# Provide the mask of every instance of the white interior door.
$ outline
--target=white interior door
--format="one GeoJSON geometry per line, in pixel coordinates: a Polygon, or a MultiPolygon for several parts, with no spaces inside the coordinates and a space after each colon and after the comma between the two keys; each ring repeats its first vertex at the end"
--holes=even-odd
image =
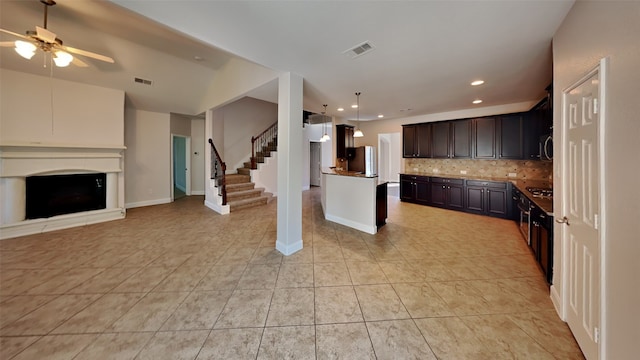
{"type": "Polygon", "coordinates": [[[599,231],[600,197],[600,156],[599,129],[601,104],[599,87],[601,83],[599,67],[563,93],[563,174],[563,218],[558,218],[558,222],[564,221],[562,236],[565,251],[563,261],[567,264],[565,306],[568,324],[587,359],[598,359],[599,353],[598,348],[600,321],[601,244],[599,231]]]}
{"type": "Polygon", "coordinates": [[[317,142],[310,142],[310,178],[309,180],[310,186],[320,186],[321,168],[321,143],[317,142]]]}

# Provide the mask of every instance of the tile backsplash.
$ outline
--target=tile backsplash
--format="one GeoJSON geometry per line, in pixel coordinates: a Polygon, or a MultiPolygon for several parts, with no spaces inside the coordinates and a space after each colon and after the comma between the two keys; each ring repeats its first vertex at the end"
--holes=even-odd
{"type": "Polygon", "coordinates": [[[481,160],[459,159],[404,159],[405,172],[416,173],[423,173],[429,175],[445,175],[491,177],[502,178],[512,178],[522,180],[539,180],[552,181],[553,166],[551,162],[520,160],[481,160]],[[515,172],[515,177],[508,175],[515,172]]]}

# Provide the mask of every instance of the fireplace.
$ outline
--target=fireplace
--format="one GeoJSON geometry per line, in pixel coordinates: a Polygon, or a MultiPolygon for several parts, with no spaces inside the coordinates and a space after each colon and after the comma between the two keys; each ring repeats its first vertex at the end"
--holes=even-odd
{"type": "Polygon", "coordinates": [[[93,210],[106,209],[106,173],[92,173],[90,174],[55,175],[45,176],[31,176],[26,178],[26,219],[48,218],[53,216],[93,210]]]}
{"type": "Polygon", "coordinates": [[[0,239],[4,239],[124,218],[126,214],[124,199],[123,146],[105,146],[101,147],[48,145],[42,144],[0,144],[0,239]]]}

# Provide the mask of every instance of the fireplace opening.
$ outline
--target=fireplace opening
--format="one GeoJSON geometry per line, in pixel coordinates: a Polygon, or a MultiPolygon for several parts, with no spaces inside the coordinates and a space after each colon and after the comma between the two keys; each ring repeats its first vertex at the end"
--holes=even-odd
{"type": "Polygon", "coordinates": [[[55,175],[43,176],[32,176],[26,178],[26,219],[48,218],[53,216],[106,208],[106,173],[92,173],[89,174],[55,175]]]}

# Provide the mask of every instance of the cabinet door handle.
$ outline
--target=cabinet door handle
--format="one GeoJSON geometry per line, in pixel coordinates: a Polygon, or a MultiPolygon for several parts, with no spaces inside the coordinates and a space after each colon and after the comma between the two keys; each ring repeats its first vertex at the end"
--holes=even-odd
{"type": "Polygon", "coordinates": [[[443,184],[442,188],[445,189],[446,188],[443,184]]]}

